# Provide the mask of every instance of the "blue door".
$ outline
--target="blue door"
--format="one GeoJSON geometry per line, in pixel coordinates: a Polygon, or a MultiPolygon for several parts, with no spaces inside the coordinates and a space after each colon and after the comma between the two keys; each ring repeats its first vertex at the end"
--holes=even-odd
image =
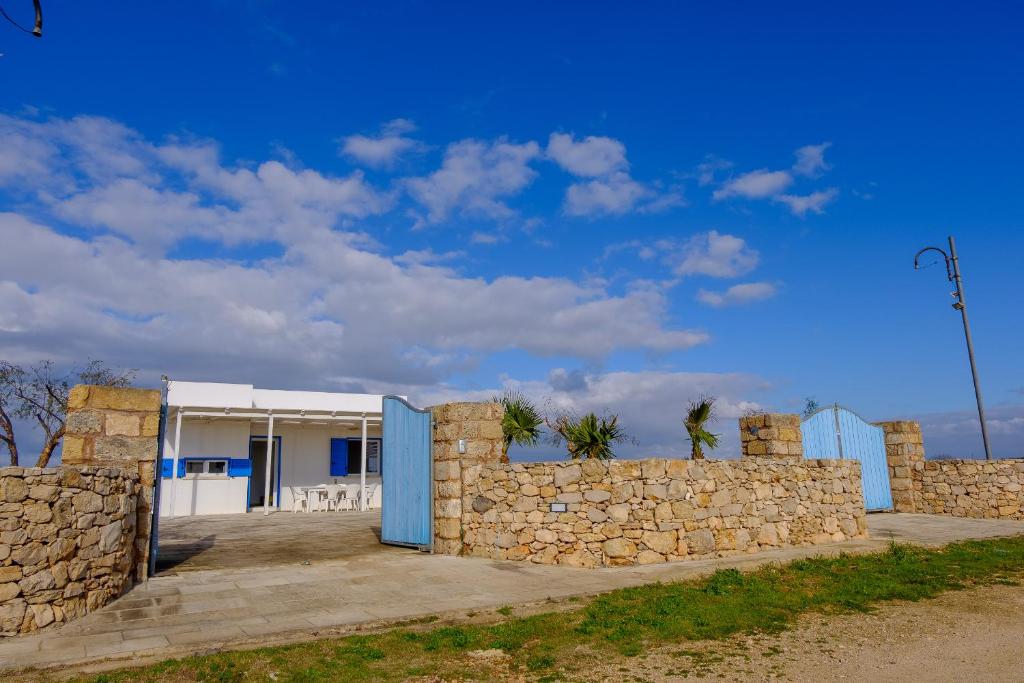
{"type": "Polygon", "coordinates": [[[862,484],[866,509],[870,511],[891,510],[893,505],[883,431],[880,427],[870,424],[848,409],[836,405],[819,410],[808,417],[800,424],[805,458],[852,459],[861,462],[862,484]]]}
{"type": "Polygon", "coordinates": [[[385,543],[429,549],[432,543],[432,417],[429,411],[416,409],[404,400],[395,396],[385,396],[383,400],[382,431],[382,509],[381,540],[385,543]]]}

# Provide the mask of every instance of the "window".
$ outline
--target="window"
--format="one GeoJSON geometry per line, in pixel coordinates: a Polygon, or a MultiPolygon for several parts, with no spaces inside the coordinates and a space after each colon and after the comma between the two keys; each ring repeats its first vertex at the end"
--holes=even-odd
{"type": "MultiPolygon", "coordinates": [[[[367,439],[367,474],[380,474],[381,470],[381,439],[367,439]]],[[[348,444],[348,467],[347,471],[349,475],[361,473],[361,439],[349,439],[348,444]]]]}
{"type": "Polygon", "coordinates": [[[194,476],[203,475],[215,475],[226,476],[228,473],[228,461],[224,459],[198,460],[185,460],[185,474],[194,476]]]}

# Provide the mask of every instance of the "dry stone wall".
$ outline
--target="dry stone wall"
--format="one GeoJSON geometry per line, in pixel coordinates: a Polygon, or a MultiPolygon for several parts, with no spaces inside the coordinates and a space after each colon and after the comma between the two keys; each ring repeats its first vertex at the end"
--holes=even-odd
{"type": "Polygon", "coordinates": [[[891,421],[879,423],[884,432],[891,485],[895,511],[980,518],[1024,519],[1024,459],[984,460],[926,460],[920,424],[914,421],[891,421]]]}
{"type": "Polygon", "coordinates": [[[462,549],[462,467],[486,463],[496,463],[500,459],[502,440],[501,422],[503,411],[501,404],[463,402],[444,404],[430,408],[434,424],[433,431],[434,525],[433,553],[459,555],[462,549]],[[460,453],[459,441],[464,442],[465,453],[460,453]]]}
{"type": "Polygon", "coordinates": [[[121,469],[88,467],[32,468],[0,467],[0,636],[11,636],[66,622],[98,608],[130,588],[133,582],[134,548],[139,480],[137,473],[121,469]]]}
{"type": "Polygon", "coordinates": [[[72,389],[69,396],[65,435],[62,450],[62,464],[67,465],[80,465],[121,468],[139,474],[140,490],[136,514],[135,565],[133,569],[137,581],[144,580],[148,575],[149,554],[160,421],[161,394],[159,390],[86,385],[78,385],[72,389]]]}
{"type": "Polygon", "coordinates": [[[663,459],[499,464],[495,462],[462,466],[462,550],[465,555],[587,567],[643,564],[724,556],[790,546],[836,542],[867,536],[859,465],[856,461],[777,459],[769,457],[728,461],[663,459]],[[552,504],[565,504],[565,512],[551,511],[552,504]]]}

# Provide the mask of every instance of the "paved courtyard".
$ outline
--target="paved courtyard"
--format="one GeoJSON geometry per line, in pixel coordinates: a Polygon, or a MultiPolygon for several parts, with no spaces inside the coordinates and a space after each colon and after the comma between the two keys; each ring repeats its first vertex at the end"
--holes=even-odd
{"type": "MultiPolygon", "coordinates": [[[[962,539],[1024,534],[1024,522],[965,519],[922,515],[878,514],[869,516],[871,539],[824,546],[804,547],[723,559],[592,570],[423,554],[415,550],[385,548],[328,559],[316,558],[313,546],[323,544],[320,535],[307,552],[293,554],[289,563],[170,572],[154,578],[113,603],[61,629],[0,642],[0,669],[73,664],[120,658],[164,658],[224,647],[241,647],[328,635],[355,628],[430,615],[464,615],[469,611],[601,592],[623,587],[695,577],[723,567],[751,568],[760,564],[842,552],[867,552],[883,548],[892,540],[934,545],[962,539]]],[[[279,512],[281,529],[293,523],[295,532],[327,522],[279,512]]],[[[228,546],[245,547],[245,541],[226,534],[220,537],[228,546]]],[[[212,521],[208,534],[217,538],[221,531],[212,521]]],[[[216,551],[216,542],[193,557],[216,551]]],[[[237,558],[237,552],[229,549],[221,557],[237,558]]]]}
{"type": "Polygon", "coordinates": [[[162,574],[211,569],[241,568],[257,566],[266,567],[343,560],[395,550],[380,544],[380,510],[367,512],[276,513],[265,516],[261,513],[218,515],[164,519],[160,521],[157,573],[162,574]]]}

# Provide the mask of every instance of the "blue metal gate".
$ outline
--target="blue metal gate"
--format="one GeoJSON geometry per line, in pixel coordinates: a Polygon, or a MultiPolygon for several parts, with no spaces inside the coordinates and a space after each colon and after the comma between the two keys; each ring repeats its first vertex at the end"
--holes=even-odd
{"type": "Polygon", "coordinates": [[[893,506],[883,431],[880,427],[868,423],[852,411],[835,404],[817,411],[806,418],[801,425],[804,453],[806,458],[853,459],[861,463],[862,483],[866,509],[870,511],[891,510],[893,506]]]}
{"type": "Polygon", "coordinates": [[[400,397],[387,395],[383,399],[382,432],[382,509],[381,542],[430,549],[432,542],[432,417],[429,411],[416,409],[400,397]]]}

